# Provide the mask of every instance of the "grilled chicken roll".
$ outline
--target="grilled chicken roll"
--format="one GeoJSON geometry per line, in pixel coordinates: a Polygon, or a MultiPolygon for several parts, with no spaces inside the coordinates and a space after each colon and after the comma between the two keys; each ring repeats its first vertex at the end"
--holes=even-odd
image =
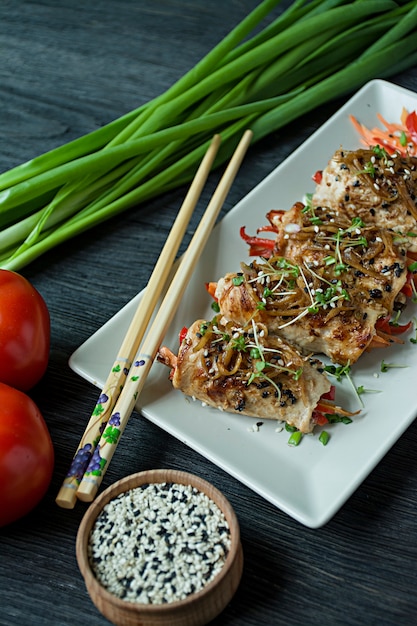
{"type": "Polygon", "coordinates": [[[323,212],[297,202],[289,211],[275,212],[272,218],[277,234],[274,252],[294,262],[301,267],[308,269],[311,275],[318,274],[321,279],[334,285],[339,280],[348,291],[352,306],[377,308],[380,315],[391,315],[396,308],[401,308],[406,299],[400,294],[407,280],[407,257],[404,247],[396,245],[392,233],[372,225],[365,225],[361,218],[355,216],[352,220],[345,218],[336,218],[332,212],[323,212]]]}
{"type": "MultiPolygon", "coordinates": [[[[298,274],[296,278],[282,281],[274,267],[274,259],[267,264],[253,263],[248,266],[242,266],[243,272],[239,274],[228,274],[217,283],[215,294],[224,321],[232,320],[243,325],[252,320],[265,324],[271,334],[278,335],[291,344],[303,354],[325,354],[335,363],[344,365],[356,362],[366,349],[370,348],[376,336],[376,324],[381,314],[378,309],[370,307],[357,308],[349,299],[348,292],[341,285],[340,281],[334,286],[310,276],[307,283],[308,270],[298,274]]],[[[384,339],[383,345],[387,345],[384,339]]]]}
{"type": "Polygon", "coordinates": [[[279,337],[270,335],[263,324],[251,322],[244,328],[232,323],[221,324],[216,317],[212,321],[198,320],[189,328],[176,356],[166,347],[161,347],[157,359],[172,368],[171,377],[173,387],[211,406],[227,412],[249,415],[261,419],[272,419],[284,421],[305,433],[311,432],[316,424],[321,411],[341,413],[341,409],[321,399],[331,391],[331,385],[323,370],[322,364],[316,359],[303,357],[279,337]]]}
{"type": "Polygon", "coordinates": [[[341,149],[337,151],[321,174],[321,178],[312,197],[312,206],[317,207],[329,207],[350,219],[359,217],[367,224],[374,224],[383,229],[391,230],[398,234],[398,238],[413,252],[417,252],[417,157],[410,156],[390,155],[382,148],[376,145],[374,149],[362,149],[351,151],[341,149]]]}

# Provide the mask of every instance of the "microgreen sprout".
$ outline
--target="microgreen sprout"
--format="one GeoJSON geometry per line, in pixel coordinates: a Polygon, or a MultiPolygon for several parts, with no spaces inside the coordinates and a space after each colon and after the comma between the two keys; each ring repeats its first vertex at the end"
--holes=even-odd
{"type": "Polygon", "coordinates": [[[245,346],[245,349],[250,349],[250,356],[256,361],[254,365],[255,371],[252,372],[248,380],[248,385],[252,383],[255,379],[260,378],[268,381],[276,390],[278,399],[281,397],[281,391],[279,386],[265,373],[265,369],[269,368],[278,370],[282,372],[287,372],[293,376],[294,380],[298,381],[304,369],[301,367],[296,370],[286,367],[277,363],[267,362],[265,358],[265,353],[272,352],[279,354],[278,350],[266,348],[260,344],[255,322],[252,320],[254,343],[250,343],[245,346]]]}
{"type": "Polygon", "coordinates": [[[415,335],[414,337],[410,338],[410,342],[414,344],[417,344],[417,319],[415,316],[413,319],[415,335]]]}
{"type": "Polygon", "coordinates": [[[398,312],[397,310],[395,317],[391,320],[390,321],[390,325],[398,327],[399,325],[399,319],[401,315],[401,310],[399,310],[398,312]]]}
{"type": "Polygon", "coordinates": [[[389,154],[388,153],[384,148],[377,144],[373,147],[373,151],[376,156],[384,160],[385,164],[388,164],[391,159],[389,154]]]}
{"type": "Polygon", "coordinates": [[[350,300],[349,295],[346,290],[342,288],[340,280],[336,285],[331,285],[324,290],[315,289],[314,299],[315,300],[313,305],[308,308],[309,312],[313,313],[317,313],[320,307],[326,308],[329,306],[335,306],[335,303],[340,300],[350,300]]]}
{"type": "Polygon", "coordinates": [[[284,258],[280,258],[275,261],[275,265],[277,269],[282,270],[283,270],[288,274],[294,277],[298,277],[299,275],[299,267],[296,265],[288,261],[288,260],[284,258]]]}
{"type": "Polygon", "coordinates": [[[351,371],[351,367],[349,363],[345,365],[328,365],[323,368],[330,375],[335,377],[338,382],[341,382],[343,376],[348,377],[351,371]]]}
{"type": "Polygon", "coordinates": [[[368,242],[365,236],[361,236],[357,238],[348,237],[353,233],[360,235],[360,229],[366,224],[358,217],[353,218],[350,226],[345,229],[339,228],[338,232],[329,239],[336,242],[334,255],[328,255],[323,259],[326,266],[334,265],[334,271],[336,276],[340,276],[340,274],[347,270],[348,266],[343,261],[341,253],[341,247],[342,243],[346,247],[350,247],[361,246],[366,247],[368,246],[368,242]]]}
{"type": "Polygon", "coordinates": [[[316,215],[315,210],[315,208],[312,203],[312,194],[306,194],[306,204],[302,210],[302,213],[306,214],[309,218],[311,223],[314,225],[320,225],[324,222],[316,215]]]}
{"type": "Polygon", "coordinates": [[[357,394],[360,395],[368,393],[379,393],[382,391],[380,390],[367,389],[362,385],[356,388],[357,394]]]}
{"type": "MultiPolygon", "coordinates": [[[[280,289],[283,283],[290,289],[293,289],[295,285],[295,279],[300,275],[299,267],[296,265],[283,258],[269,259],[262,265],[262,269],[255,278],[252,278],[247,282],[252,283],[257,282],[262,284],[266,281],[275,281],[276,283],[272,289],[269,287],[265,287],[262,296],[265,299],[279,289],[280,289]]],[[[243,281],[235,281],[236,276],[232,281],[235,286],[241,285],[243,281]]],[[[279,295],[288,295],[292,292],[281,293],[279,295]]]]}
{"type": "Polygon", "coordinates": [[[221,341],[229,342],[231,338],[229,334],[222,331],[217,327],[218,319],[216,315],[212,320],[210,324],[206,323],[206,322],[200,325],[200,333],[202,337],[208,330],[211,325],[211,332],[219,337],[213,341],[216,343],[223,342],[221,341]]]}
{"type": "Polygon", "coordinates": [[[392,363],[388,363],[383,360],[382,359],[380,370],[382,372],[386,372],[390,369],[397,368],[405,368],[409,366],[405,365],[401,365],[392,363]]]}
{"type": "MultiPolygon", "coordinates": [[[[414,303],[417,302],[417,291],[416,287],[415,282],[416,281],[412,280],[410,282],[413,294],[412,296],[412,300],[414,303]]],[[[417,273],[417,261],[415,261],[409,265],[408,266],[408,271],[413,273],[413,274],[417,273]]]]}
{"type": "Polygon", "coordinates": [[[323,368],[330,376],[334,376],[338,382],[342,382],[342,378],[346,378],[351,386],[362,408],[364,408],[364,404],[358,389],[354,383],[351,374],[351,366],[349,362],[344,365],[328,365],[323,368]]]}
{"type": "Polygon", "coordinates": [[[414,280],[411,281],[412,295],[411,299],[413,303],[417,303],[417,289],[414,280]]]}
{"type": "Polygon", "coordinates": [[[357,216],[352,219],[351,226],[346,229],[345,229],[344,233],[348,233],[354,231],[359,228],[364,228],[365,224],[362,219],[358,216],[357,216]]]}
{"type": "Polygon", "coordinates": [[[358,174],[367,174],[371,176],[373,179],[375,176],[375,168],[372,162],[370,161],[366,163],[363,169],[358,171],[358,174]]]}
{"type": "Polygon", "coordinates": [[[240,334],[236,337],[233,337],[231,346],[234,349],[241,352],[245,352],[247,348],[245,339],[244,335],[240,334]]]}

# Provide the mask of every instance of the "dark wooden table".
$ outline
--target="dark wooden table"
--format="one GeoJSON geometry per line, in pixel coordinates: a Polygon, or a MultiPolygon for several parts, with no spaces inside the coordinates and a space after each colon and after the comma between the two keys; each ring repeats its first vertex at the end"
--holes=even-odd
{"type": "MultiPolygon", "coordinates": [[[[137,414],[131,422],[105,478],[104,487],[131,472],[160,467],[180,468],[201,475],[223,491],[233,505],[240,521],[245,561],[244,573],[238,593],[214,624],[247,626],[294,625],[410,625],[416,623],[417,590],[417,423],[413,424],[332,520],[321,529],[312,530],[302,526],[192,450],[137,414]]],[[[158,95],[185,72],[258,3],[254,0],[205,1],[201,0],[99,0],[90,3],[79,0],[1,0],[0,11],[0,171],[6,169],[98,127],[158,95]]],[[[95,608],[87,594],[75,558],[75,536],[86,506],[80,503],[72,512],[58,508],[53,501],[97,396],[97,390],[70,370],[68,360],[73,351],[144,287],[186,189],[180,189],[133,210],[60,246],[21,271],[42,292],[52,318],[52,345],[48,373],[32,394],[45,416],[55,445],[56,466],[51,486],[43,502],[25,519],[0,530],[0,624],[4,626],[99,626],[108,623],[95,608]],[[125,272],[126,256],[135,270],[125,272]]],[[[224,207],[230,208],[342,105],[339,100],[317,110],[252,148],[224,207]]],[[[391,78],[394,83],[417,90],[417,68],[391,78]]],[[[211,182],[203,198],[202,207],[209,198],[211,182]]]]}

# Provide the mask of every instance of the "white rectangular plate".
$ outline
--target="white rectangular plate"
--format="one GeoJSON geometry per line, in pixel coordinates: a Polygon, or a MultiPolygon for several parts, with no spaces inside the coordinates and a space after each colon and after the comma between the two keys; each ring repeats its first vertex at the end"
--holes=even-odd
{"type": "MultiPolygon", "coordinates": [[[[248,417],[223,413],[194,402],[171,387],[167,367],[154,363],[138,407],[147,418],[200,453],[298,521],[312,528],[320,527],[333,516],[416,417],[415,374],[417,363],[417,347],[406,337],[405,344],[367,354],[353,367],[352,376],[356,384],[380,392],[363,395],[365,407],[351,425],[336,424],[327,428],[331,435],[330,443],[324,448],[316,436],[306,436],[295,449],[287,445],[288,432],[276,432],[276,422],[264,422],[257,433],[251,429],[256,420],[248,417]],[[381,374],[380,366],[382,360],[408,366],[381,374]]],[[[195,271],[164,343],[176,352],[179,330],[199,318],[211,318],[210,300],[205,290],[205,282],[217,279],[229,271],[239,270],[239,261],[248,259],[248,248],[239,235],[239,228],[244,225],[249,234],[255,234],[257,228],[266,223],[265,214],[272,209],[287,209],[314,188],[311,177],[315,170],[323,168],[337,148],[356,149],[359,145],[359,139],[348,118],[351,113],[367,126],[376,126],[378,112],[390,121],[398,121],[403,106],[410,110],[417,109],[417,94],[380,80],[374,80],[367,84],[302,145],[231,210],[215,229],[195,271]]],[[[97,386],[102,388],[142,293],[138,295],[74,352],[69,362],[74,371],[97,386]]],[[[351,410],[359,408],[358,400],[347,380],[337,386],[337,402],[351,410]]],[[[414,304],[407,312],[407,320],[416,315],[414,304]]]]}

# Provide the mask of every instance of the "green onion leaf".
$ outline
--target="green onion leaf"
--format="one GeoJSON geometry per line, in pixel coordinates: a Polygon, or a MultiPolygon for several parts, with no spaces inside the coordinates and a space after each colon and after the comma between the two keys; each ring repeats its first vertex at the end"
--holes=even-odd
{"type": "MultiPolygon", "coordinates": [[[[157,97],[105,126],[0,174],[0,267],[7,269],[18,270],[57,245],[127,210],[191,181],[213,135],[220,132],[223,140],[214,166],[227,162],[244,129],[252,128],[254,143],[274,133],[322,105],[353,92],[373,78],[393,75],[417,64],[417,9],[415,2],[397,3],[390,0],[369,0],[340,2],[336,0],[296,0],[277,17],[272,14],[280,0],[264,0],[180,79],[157,97]]],[[[346,270],[338,252],[326,262],[335,265],[335,274],[339,275],[346,270]]],[[[308,212],[313,225],[321,222],[309,206],[308,212]]],[[[365,172],[374,176],[373,165],[368,164],[365,172]]],[[[385,159],[384,149],[379,147],[378,155],[385,159]]]]}

